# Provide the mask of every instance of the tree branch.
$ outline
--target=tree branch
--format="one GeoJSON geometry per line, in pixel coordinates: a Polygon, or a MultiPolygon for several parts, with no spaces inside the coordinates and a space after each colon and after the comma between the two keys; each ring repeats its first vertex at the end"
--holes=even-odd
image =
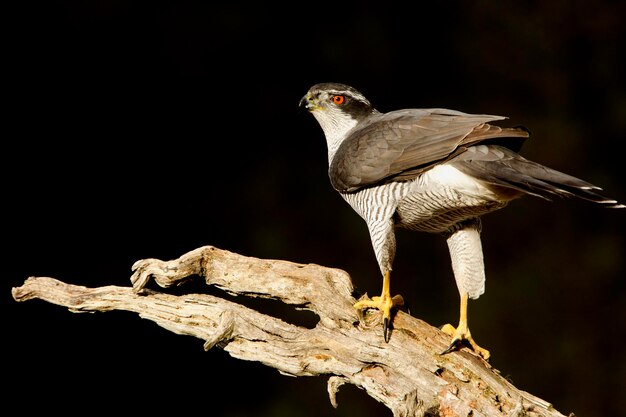
{"type": "Polygon", "coordinates": [[[74,312],[122,310],[134,312],[175,333],[194,336],[205,341],[204,348],[221,347],[235,358],[257,361],[292,376],[329,376],[328,391],[332,405],[337,406],[335,395],[342,384],[355,384],[392,410],[394,416],[563,416],[547,402],[516,388],[485,361],[466,348],[444,355],[439,354],[448,346],[449,337],[438,329],[403,312],[397,312],[389,344],[382,339],[379,311],[368,311],[361,317],[353,307],[352,284],[347,272],[311,264],[306,265],[277,260],[266,260],[244,256],[206,245],[171,261],[152,259],[140,260],[133,265],[132,288],[110,286],[91,288],[67,284],[48,277],[30,277],[23,285],[12,290],[14,300],[21,301],[37,298],[65,307],[74,312]],[[179,285],[194,275],[202,276],[208,285],[214,285],[232,294],[275,299],[315,313],[320,319],[316,326],[310,329],[294,325],[222,298],[204,294],[171,295],[144,288],[151,278],[162,287],[179,285]]]}

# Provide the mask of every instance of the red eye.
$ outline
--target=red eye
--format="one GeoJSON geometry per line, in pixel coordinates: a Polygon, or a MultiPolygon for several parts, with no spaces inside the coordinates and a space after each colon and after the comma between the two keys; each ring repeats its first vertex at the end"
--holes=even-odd
{"type": "Polygon", "coordinates": [[[344,103],[345,101],[345,97],[342,95],[336,95],[332,97],[332,100],[335,104],[340,105],[344,103]]]}

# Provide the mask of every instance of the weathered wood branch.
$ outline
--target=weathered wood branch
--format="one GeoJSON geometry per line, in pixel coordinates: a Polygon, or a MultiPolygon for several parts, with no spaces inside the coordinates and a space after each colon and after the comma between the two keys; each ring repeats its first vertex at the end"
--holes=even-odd
{"type": "Polygon", "coordinates": [[[21,301],[37,298],[66,307],[74,312],[122,310],[134,312],[175,333],[194,336],[203,340],[206,350],[218,345],[235,358],[258,361],[285,374],[296,376],[328,376],[328,390],[332,404],[337,407],[335,395],[341,385],[347,383],[356,385],[392,410],[394,416],[563,416],[547,402],[515,387],[486,362],[466,348],[444,355],[439,354],[448,346],[449,335],[401,311],[395,316],[390,343],[382,341],[379,312],[373,310],[360,317],[352,306],[356,300],[352,296],[352,283],[347,272],[311,264],[306,265],[277,260],[265,260],[240,255],[206,245],[171,261],[147,259],[136,262],[131,280],[133,288],[110,286],[91,288],[67,284],[52,278],[30,277],[23,285],[12,290],[14,300],[21,301]],[[300,309],[312,310],[320,319],[314,328],[300,327],[219,297],[204,294],[172,295],[144,288],[151,278],[162,287],[179,285],[194,274],[204,277],[207,284],[216,286],[232,294],[276,299],[300,309]]]}

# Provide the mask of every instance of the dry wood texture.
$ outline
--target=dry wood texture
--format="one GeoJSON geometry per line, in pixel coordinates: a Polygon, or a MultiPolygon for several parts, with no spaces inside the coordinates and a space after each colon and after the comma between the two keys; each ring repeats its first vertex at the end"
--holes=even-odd
{"type": "Polygon", "coordinates": [[[146,259],[135,262],[131,279],[134,288],[111,286],[92,288],[70,285],[48,277],[30,277],[21,287],[13,288],[13,296],[18,302],[38,298],[67,308],[74,312],[122,310],[134,312],[175,333],[194,336],[203,340],[205,349],[220,347],[236,358],[258,361],[287,375],[327,377],[330,400],[336,407],[336,393],[342,384],[354,384],[385,405],[397,416],[563,416],[547,402],[515,387],[486,362],[466,348],[444,355],[440,354],[450,342],[448,335],[422,321],[402,312],[395,315],[390,343],[383,342],[379,311],[369,311],[361,317],[353,307],[352,284],[347,272],[312,264],[298,264],[280,260],[267,260],[244,256],[206,245],[171,261],[146,259]],[[177,286],[195,274],[204,277],[207,284],[216,286],[232,294],[276,299],[300,309],[310,310],[320,317],[314,329],[297,326],[225,299],[205,294],[171,295],[144,288],[151,279],[162,287],[177,286]]]}

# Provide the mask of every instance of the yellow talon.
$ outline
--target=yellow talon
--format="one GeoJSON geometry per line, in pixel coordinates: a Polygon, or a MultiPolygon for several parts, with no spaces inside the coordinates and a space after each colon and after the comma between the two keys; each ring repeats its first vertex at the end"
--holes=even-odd
{"type": "Polygon", "coordinates": [[[490,356],[490,352],[487,350],[480,347],[474,340],[471,335],[467,322],[467,310],[468,296],[465,292],[461,297],[461,311],[459,324],[456,328],[449,324],[444,325],[441,330],[452,337],[452,341],[448,347],[441,354],[447,354],[456,348],[464,340],[468,342],[474,351],[484,359],[488,360],[490,356]]]}
{"type": "Polygon", "coordinates": [[[382,312],[383,322],[383,331],[385,342],[389,342],[389,325],[391,321],[391,309],[395,306],[402,306],[404,303],[403,297],[399,294],[391,298],[390,291],[390,273],[388,270],[384,275],[382,292],[380,296],[376,296],[369,300],[361,300],[354,304],[354,308],[359,309],[375,308],[382,312]]]}

